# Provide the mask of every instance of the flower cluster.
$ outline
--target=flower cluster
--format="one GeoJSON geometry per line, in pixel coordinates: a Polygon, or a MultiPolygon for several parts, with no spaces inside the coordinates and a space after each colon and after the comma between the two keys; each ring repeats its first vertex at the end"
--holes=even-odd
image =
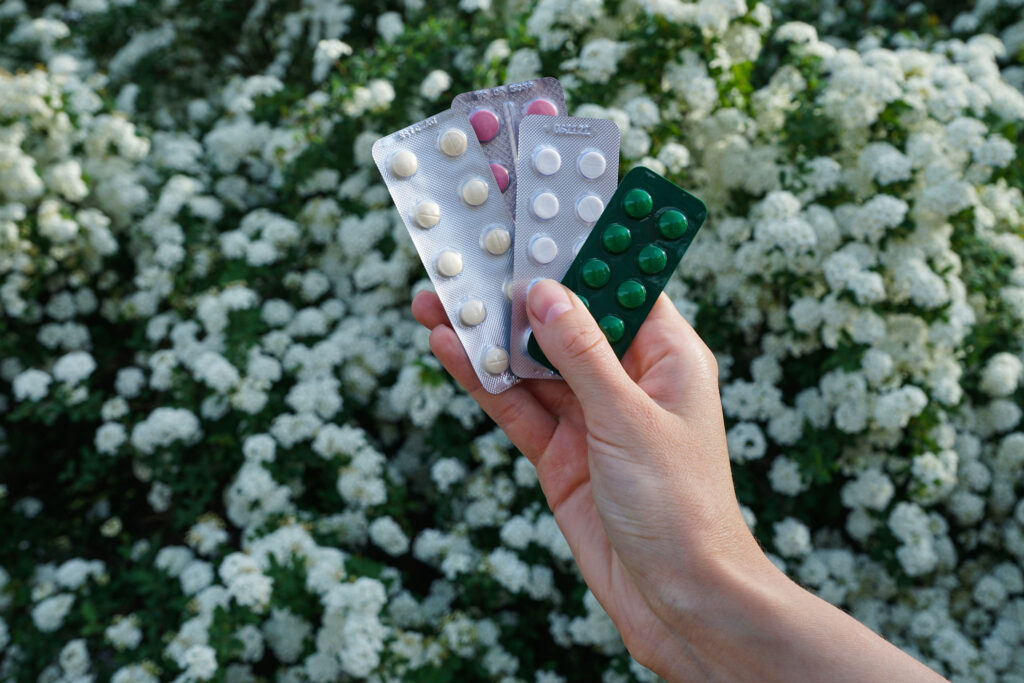
{"type": "Polygon", "coordinates": [[[741,0],[516,3],[499,13],[481,0],[438,11],[417,0],[380,15],[329,0],[199,3],[70,0],[38,10],[20,0],[0,1],[0,528],[0,679],[154,681],[341,680],[652,681],[655,676],[629,657],[610,619],[583,583],[529,464],[440,368],[407,310],[411,294],[430,285],[368,154],[375,138],[439,109],[457,91],[547,74],[561,78],[572,114],[611,119],[621,128],[623,166],[647,165],[705,198],[711,215],[666,291],[717,354],[733,471],[745,518],[774,561],[796,580],[954,680],[1024,679],[1024,386],[1024,157],[1019,20],[1006,20],[1008,0],[917,26],[915,5],[902,9],[900,35],[878,26],[862,36],[843,34],[849,7],[741,0]]]}

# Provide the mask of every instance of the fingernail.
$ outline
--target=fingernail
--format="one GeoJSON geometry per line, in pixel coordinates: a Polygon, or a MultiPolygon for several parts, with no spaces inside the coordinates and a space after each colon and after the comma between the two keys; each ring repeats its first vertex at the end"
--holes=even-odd
{"type": "Polygon", "coordinates": [[[531,312],[536,319],[542,323],[547,323],[571,309],[572,305],[563,287],[552,280],[542,280],[530,289],[528,295],[528,305],[531,312]]]}

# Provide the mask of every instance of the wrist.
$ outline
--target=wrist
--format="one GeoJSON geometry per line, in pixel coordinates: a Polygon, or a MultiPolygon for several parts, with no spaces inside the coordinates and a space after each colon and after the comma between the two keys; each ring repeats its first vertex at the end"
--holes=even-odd
{"type": "Polygon", "coordinates": [[[706,565],[707,574],[695,584],[680,587],[678,598],[664,601],[657,613],[675,638],[676,657],[663,658],[649,666],[669,681],[703,679],[781,681],[823,678],[832,681],[890,680],[944,680],[841,610],[796,585],[758,550],[758,556],[749,555],[742,563],[726,557],[706,565]]]}
{"type": "Polygon", "coordinates": [[[767,558],[751,535],[750,547],[717,553],[690,567],[686,574],[664,584],[664,588],[650,599],[652,608],[676,639],[677,652],[687,652],[689,657],[666,662],[664,666],[651,667],[669,681],[699,678],[721,678],[727,680],[743,680],[754,677],[771,680],[787,646],[786,639],[778,627],[783,614],[798,611],[803,597],[812,597],[795,584],[767,558]]]}

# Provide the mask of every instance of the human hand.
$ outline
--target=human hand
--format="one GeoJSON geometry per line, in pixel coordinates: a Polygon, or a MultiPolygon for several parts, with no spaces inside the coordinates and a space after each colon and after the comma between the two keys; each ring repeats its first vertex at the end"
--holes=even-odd
{"type": "Polygon", "coordinates": [[[527,306],[529,320],[538,344],[566,381],[526,380],[496,396],[483,389],[435,293],[421,292],[411,305],[416,319],[431,330],[430,347],[439,360],[536,467],[541,488],[588,586],[614,622],[633,658],[669,680],[821,678],[827,672],[831,680],[855,679],[870,674],[858,657],[869,654],[878,674],[922,676],[930,672],[845,614],[796,586],[769,561],[746,526],[733,489],[714,355],[662,293],[620,363],[583,302],[560,284],[544,279],[530,289],[527,306]],[[831,631],[829,647],[821,642],[821,634],[831,631]]]}
{"type": "Polygon", "coordinates": [[[431,331],[430,346],[437,357],[536,467],[542,490],[591,590],[615,622],[633,656],[650,666],[680,657],[660,611],[676,611],[680,598],[675,589],[682,584],[701,585],[701,577],[727,557],[763,556],[744,523],[732,487],[714,356],[663,293],[620,363],[587,309],[558,282],[541,281],[529,291],[529,321],[540,345],[567,381],[529,380],[495,396],[482,389],[435,293],[419,293],[413,304],[413,315],[431,331]]]}

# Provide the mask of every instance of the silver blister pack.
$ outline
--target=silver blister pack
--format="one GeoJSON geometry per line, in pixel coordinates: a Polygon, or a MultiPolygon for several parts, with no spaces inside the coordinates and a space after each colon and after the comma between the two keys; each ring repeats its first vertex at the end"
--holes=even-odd
{"type": "Polygon", "coordinates": [[[503,288],[511,273],[513,222],[468,119],[463,114],[447,110],[375,141],[371,152],[453,327],[486,391],[499,394],[517,382],[508,367],[508,343],[509,301],[503,288]]]}
{"type": "Polygon", "coordinates": [[[467,117],[487,158],[493,174],[514,218],[516,211],[516,187],[515,166],[520,123],[523,117],[534,114],[564,117],[567,113],[562,86],[555,78],[547,77],[475,91],[462,93],[453,98],[452,109],[467,117]]]}
{"type": "Polygon", "coordinates": [[[558,375],[536,362],[525,350],[530,330],[526,309],[526,295],[532,283],[545,278],[561,280],[617,187],[620,134],[618,126],[610,120],[567,117],[528,116],[522,121],[519,137],[519,152],[516,165],[519,182],[513,272],[510,286],[513,303],[509,349],[512,372],[519,378],[561,379],[558,375]]]}

